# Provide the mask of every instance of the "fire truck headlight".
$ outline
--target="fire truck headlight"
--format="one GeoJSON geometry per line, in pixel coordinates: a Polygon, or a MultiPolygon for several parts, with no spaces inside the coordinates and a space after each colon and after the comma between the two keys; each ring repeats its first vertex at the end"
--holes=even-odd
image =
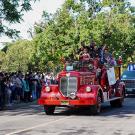
{"type": "Polygon", "coordinates": [[[86,88],[86,92],[91,92],[92,91],[91,87],[87,86],[86,88]]]}
{"type": "Polygon", "coordinates": [[[45,88],[46,92],[50,92],[50,87],[48,86],[45,88]]]}

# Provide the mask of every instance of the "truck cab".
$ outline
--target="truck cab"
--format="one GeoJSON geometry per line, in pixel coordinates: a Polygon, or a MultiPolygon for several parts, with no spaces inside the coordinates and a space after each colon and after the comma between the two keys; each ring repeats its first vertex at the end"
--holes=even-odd
{"type": "Polygon", "coordinates": [[[125,91],[126,95],[131,94],[135,94],[135,63],[131,62],[132,63],[129,63],[127,68],[123,73],[121,77],[121,79],[125,84],[125,91]]]}
{"type": "Polygon", "coordinates": [[[57,106],[75,106],[79,107],[90,108],[90,113],[95,114],[101,113],[100,112],[102,103],[106,102],[110,102],[111,106],[117,106],[121,107],[123,102],[124,96],[124,92],[125,88],[124,87],[124,83],[119,80],[120,76],[115,76],[115,72],[119,72],[119,67],[116,68],[112,67],[108,67],[104,65],[100,65],[98,59],[93,59],[95,60],[85,61],[80,61],[66,62],[65,65],[64,70],[59,73],[58,76],[58,84],[46,86],[45,85],[42,87],[41,96],[38,101],[39,104],[44,106],[44,110],[47,115],[50,115],[54,113],[56,105],[57,106]]]}

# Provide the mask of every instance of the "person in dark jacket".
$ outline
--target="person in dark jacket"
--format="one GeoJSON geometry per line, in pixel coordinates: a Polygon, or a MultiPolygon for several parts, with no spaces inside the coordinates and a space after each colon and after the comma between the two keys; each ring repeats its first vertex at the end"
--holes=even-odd
{"type": "Polygon", "coordinates": [[[104,64],[106,61],[104,55],[105,55],[105,51],[106,45],[101,45],[98,49],[98,55],[100,59],[100,64],[104,64]]]}
{"type": "Polygon", "coordinates": [[[94,58],[94,49],[96,45],[96,44],[93,40],[90,44],[90,45],[88,50],[91,57],[94,58]]]}
{"type": "Polygon", "coordinates": [[[1,72],[0,75],[0,110],[3,110],[5,108],[6,100],[6,94],[5,89],[4,76],[1,72]]]}

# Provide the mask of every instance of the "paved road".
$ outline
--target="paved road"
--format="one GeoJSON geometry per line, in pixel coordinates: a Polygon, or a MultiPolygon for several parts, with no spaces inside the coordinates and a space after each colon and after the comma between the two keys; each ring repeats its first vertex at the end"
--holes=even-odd
{"type": "Polygon", "coordinates": [[[54,116],[48,116],[44,114],[43,109],[43,108],[35,104],[34,105],[30,105],[26,107],[21,107],[18,109],[16,108],[11,110],[1,111],[0,114],[0,135],[135,135],[135,97],[131,97],[125,99],[124,107],[120,108],[112,108],[108,105],[110,104],[103,105],[102,109],[102,113],[98,116],[92,116],[88,115],[87,111],[83,111],[78,109],[76,110],[73,109],[57,108],[54,116]]]}

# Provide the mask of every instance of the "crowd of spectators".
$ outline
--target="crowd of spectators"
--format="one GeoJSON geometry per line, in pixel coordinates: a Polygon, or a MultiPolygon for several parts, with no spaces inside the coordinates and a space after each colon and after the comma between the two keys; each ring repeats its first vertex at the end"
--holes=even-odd
{"type": "MultiPolygon", "coordinates": [[[[111,52],[106,44],[99,46],[97,46],[95,42],[92,42],[90,45],[86,46],[84,42],[81,42],[81,47],[79,51],[78,52],[79,56],[79,60],[85,65],[85,63],[91,63],[92,61],[92,67],[89,66],[89,68],[85,68],[85,66],[81,70],[85,71],[89,71],[89,69],[93,69],[92,70],[96,69],[96,74],[98,83],[100,84],[102,88],[106,88],[105,89],[109,87],[108,74],[106,69],[117,66],[120,67],[122,66],[122,58],[120,55],[116,60],[113,53],[114,52],[111,52]]],[[[113,85],[115,89],[119,81],[120,77],[121,69],[119,68],[117,72],[118,75],[117,76],[116,74],[117,78],[116,80],[114,76],[114,82],[117,80],[116,84],[114,83],[113,82],[113,85]]],[[[112,73],[114,73],[113,71],[112,73]]]]}
{"type": "Polygon", "coordinates": [[[82,61],[90,61],[88,60],[98,58],[101,65],[102,64],[107,64],[111,66],[121,65],[122,63],[122,58],[123,57],[119,56],[118,60],[116,60],[112,53],[109,52],[109,49],[105,43],[105,45],[97,46],[95,42],[93,42],[88,46],[86,46],[84,42],[81,42],[81,47],[78,52],[79,54],[79,59],[82,61]]]}
{"type": "Polygon", "coordinates": [[[43,84],[48,85],[54,83],[55,83],[54,73],[32,73],[32,72],[24,74],[20,71],[16,73],[8,73],[0,72],[0,110],[1,110],[9,106],[14,106],[12,105],[24,102],[30,102],[39,98],[40,96],[41,89],[43,84]]]}
{"type": "MultiPolygon", "coordinates": [[[[34,73],[32,72],[24,74],[23,73],[19,71],[20,72],[12,73],[8,73],[0,72],[0,109],[2,109],[7,106],[11,106],[15,103],[28,102],[30,102],[39,98],[40,96],[41,89],[43,84],[47,85],[56,83],[56,80],[53,73],[34,73]]],[[[78,51],[79,57],[80,60],[89,61],[90,59],[94,59],[98,58],[100,62],[101,65],[106,63],[110,65],[110,66],[114,66],[118,64],[120,65],[122,64],[122,60],[121,55],[118,60],[117,62],[114,57],[113,54],[109,53],[108,49],[106,45],[104,45],[97,47],[96,43],[94,42],[92,42],[89,46],[85,46],[85,43],[83,42],[81,43],[81,47],[78,51]]]]}

